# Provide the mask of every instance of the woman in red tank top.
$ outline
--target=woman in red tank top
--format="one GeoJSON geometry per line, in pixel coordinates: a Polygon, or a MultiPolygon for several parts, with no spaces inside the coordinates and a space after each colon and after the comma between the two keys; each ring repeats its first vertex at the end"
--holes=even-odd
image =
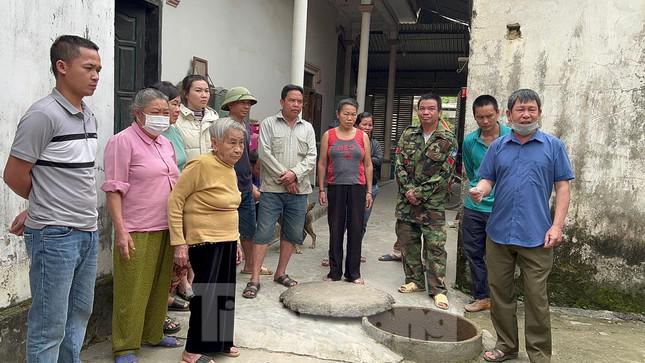
{"type": "Polygon", "coordinates": [[[325,276],[325,280],[338,281],[344,276],[347,281],[359,284],[365,283],[360,274],[362,231],[365,209],[371,207],[372,201],[372,167],[370,142],[368,136],[362,131],[354,127],[358,106],[355,100],[351,99],[340,100],[337,112],[339,126],[324,133],[322,137],[318,163],[319,203],[323,206],[328,205],[328,219],[330,236],[329,249],[329,262],[330,272],[325,276]],[[343,275],[343,242],[345,231],[347,231],[347,253],[343,275]],[[323,188],[327,180],[327,191],[323,188]]]}

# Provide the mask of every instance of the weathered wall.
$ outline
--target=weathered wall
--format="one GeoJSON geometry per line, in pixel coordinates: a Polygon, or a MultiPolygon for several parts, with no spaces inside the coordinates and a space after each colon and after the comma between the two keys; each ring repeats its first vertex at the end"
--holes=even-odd
{"type": "MultiPolygon", "coordinates": [[[[473,6],[472,34],[468,84],[470,104],[477,95],[488,93],[495,95],[504,105],[509,94],[519,88],[534,88],[543,98],[543,129],[561,138],[567,146],[576,173],[564,245],[558,248],[551,283],[552,301],[556,303],[645,313],[645,143],[645,11],[645,2],[636,0],[580,1],[554,0],[550,1],[506,0],[492,2],[476,0],[473,6]],[[507,40],[507,23],[520,23],[521,37],[507,40]]],[[[467,124],[471,130],[475,124],[469,111],[467,124]]]]}
{"type": "Polygon", "coordinates": [[[236,86],[246,86],[260,101],[252,109],[251,118],[260,119],[279,110],[280,93],[282,86],[289,82],[290,75],[293,4],[292,0],[250,1],[222,0],[218,1],[198,0],[196,1],[182,1],[176,9],[164,3],[163,9],[162,46],[162,79],[177,82],[190,72],[193,55],[208,60],[208,72],[215,85],[230,88],[236,86]]]}
{"type": "MultiPolygon", "coordinates": [[[[0,77],[5,91],[0,94],[0,175],[7,160],[18,120],[32,103],[50,93],[54,85],[54,78],[50,71],[49,48],[56,37],[63,34],[76,34],[90,38],[99,46],[103,69],[96,94],[85,100],[95,113],[99,123],[99,154],[97,158],[97,182],[102,182],[102,157],[103,146],[113,131],[113,47],[114,1],[110,0],[52,2],[29,0],[9,0],[2,3],[3,20],[0,24],[0,67],[3,71],[0,77]]],[[[28,272],[29,263],[22,238],[10,235],[7,231],[15,215],[25,208],[27,203],[12,192],[4,183],[0,184],[0,286],[0,361],[13,362],[24,361],[24,348],[26,313],[30,303],[28,272]]],[[[99,260],[99,277],[109,275],[111,270],[111,240],[103,193],[99,193],[99,226],[101,234],[101,248],[99,260]]],[[[111,315],[104,307],[111,307],[110,298],[111,284],[97,284],[95,311],[87,336],[106,335],[105,324],[94,324],[98,317],[103,320],[111,315]]]]}
{"type": "MultiPolygon", "coordinates": [[[[0,50],[0,69],[4,70],[1,77],[5,92],[0,93],[0,167],[4,167],[9,154],[17,124],[21,116],[33,102],[51,92],[55,81],[50,70],[49,49],[54,39],[61,34],[75,34],[88,37],[99,46],[103,69],[96,94],[85,100],[95,113],[99,123],[99,154],[97,158],[97,176],[100,183],[102,178],[102,147],[113,131],[113,46],[114,0],[52,2],[16,0],[9,0],[3,4],[3,20],[0,24],[0,50]]],[[[0,309],[29,298],[28,262],[22,238],[10,235],[7,231],[15,215],[27,206],[26,201],[16,196],[4,183],[0,183],[0,195],[2,199],[0,206],[0,292],[0,309]]],[[[102,232],[102,246],[99,275],[109,274],[111,269],[110,241],[106,234],[102,232]]],[[[103,193],[99,193],[99,207],[102,217],[106,216],[103,193]]],[[[101,228],[107,220],[101,220],[101,228]]]]}

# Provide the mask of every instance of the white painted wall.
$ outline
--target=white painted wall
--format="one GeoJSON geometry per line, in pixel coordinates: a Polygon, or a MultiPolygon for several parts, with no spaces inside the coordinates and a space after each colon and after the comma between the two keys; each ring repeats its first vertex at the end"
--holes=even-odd
{"type": "MultiPolygon", "coordinates": [[[[592,261],[599,274],[593,277],[602,282],[626,287],[645,286],[643,271],[645,261],[634,261],[645,249],[645,148],[645,73],[643,49],[645,45],[645,3],[637,0],[580,1],[554,0],[537,2],[528,0],[504,0],[492,2],[476,0],[474,4],[468,84],[470,105],[477,95],[488,93],[497,97],[504,105],[511,92],[519,88],[534,88],[543,98],[543,129],[561,138],[567,146],[576,174],[569,217],[569,227],[580,233],[570,237],[582,259],[592,261]],[[522,38],[514,40],[506,40],[506,24],[520,22],[522,38]]],[[[475,123],[469,110],[466,124],[473,130],[475,123]]]]}
{"type": "Polygon", "coordinates": [[[278,111],[281,88],[290,81],[291,39],[293,8],[293,0],[242,0],[192,0],[181,2],[177,9],[164,4],[162,15],[162,79],[176,83],[190,72],[192,56],[196,56],[208,60],[209,74],[215,85],[229,89],[235,86],[245,86],[257,97],[258,102],[251,111],[251,118],[261,119],[278,111]]]}
{"type": "Polygon", "coordinates": [[[337,39],[336,26],[339,20],[337,11],[329,1],[311,0],[308,4],[306,61],[320,68],[320,83],[315,85],[316,92],[323,95],[322,116],[321,126],[323,131],[327,129],[327,124],[334,118],[335,112],[335,94],[337,51],[337,39]]]}
{"type": "MultiPolygon", "coordinates": [[[[56,37],[63,34],[74,34],[88,37],[99,45],[103,68],[97,91],[94,96],[85,100],[96,114],[99,124],[98,183],[102,181],[102,147],[113,130],[113,48],[114,0],[70,0],[62,2],[54,2],[39,0],[9,0],[2,3],[3,20],[0,24],[0,67],[3,71],[1,77],[4,92],[0,93],[0,168],[4,168],[19,119],[32,103],[50,93],[54,85],[54,78],[50,71],[49,48],[56,37]]],[[[26,207],[26,201],[16,196],[4,183],[0,183],[0,266],[0,309],[29,298],[28,261],[22,238],[10,235],[7,231],[15,215],[26,207]]],[[[103,249],[100,256],[99,275],[109,274],[111,268],[111,251],[103,249]]],[[[99,207],[104,209],[103,193],[99,193],[99,207]]]]}

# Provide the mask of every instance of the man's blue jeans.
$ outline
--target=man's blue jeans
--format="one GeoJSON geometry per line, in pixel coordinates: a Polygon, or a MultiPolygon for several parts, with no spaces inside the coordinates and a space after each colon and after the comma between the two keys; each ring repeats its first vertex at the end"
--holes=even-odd
{"type": "Polygon", "coordinates": [[[88,321],[92,311],[97,268],[98,246],[98,231],[88,232],[62,226],[48,226],[42,229],[25,228],[24,237],[30,260],[30,270],[29,274],[32,303],[28,316],[27,362],[80,362],[80,354],[88,321]]]}

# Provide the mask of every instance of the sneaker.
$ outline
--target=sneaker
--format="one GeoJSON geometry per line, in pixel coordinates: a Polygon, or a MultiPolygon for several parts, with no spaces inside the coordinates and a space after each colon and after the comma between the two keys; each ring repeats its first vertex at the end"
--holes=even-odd
{"type": "Polygon", "coordinates": [[[490,308],[490,299],[488,298],[484,298],[486,299],[482,299],[476,300],[464,306],[465,311],[470,312],[476,312],[480,311],[489,310],[490,308]]]}

